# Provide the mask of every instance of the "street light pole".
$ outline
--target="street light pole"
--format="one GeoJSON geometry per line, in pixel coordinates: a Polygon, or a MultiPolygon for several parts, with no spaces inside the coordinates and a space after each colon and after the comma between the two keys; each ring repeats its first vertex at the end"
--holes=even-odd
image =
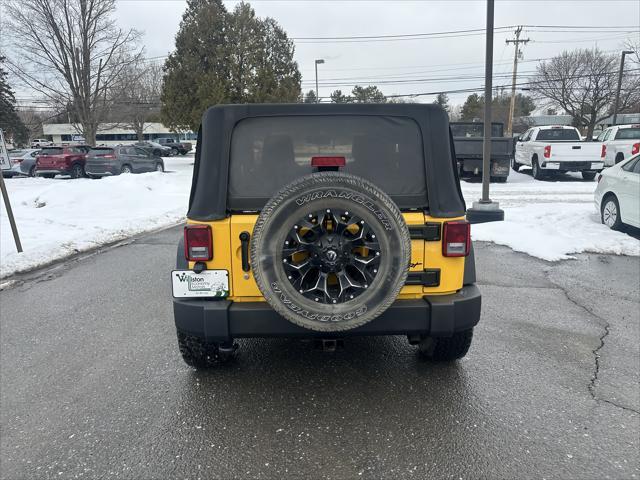
{"type": "Polygon", "coordinates": [[[320,102],[319,101],[318,82],[318,64],[324,64],[324,59],[316,59],[315,62],[315,74],[316,92],[315,90],[316,98],[316,103],[320,102]]]}
{"type": "Polygon", "coordinates": [[[498,203],[490,200],[489,195],[489,189],[491,169],[490,159],[491,155],[492,120],[491,116],[492,112],[492,82],[494,18],[494,0],[487,0],[486,35],[484,113],[483,165],[482,174],[482,198],[478,201],[473,203],[473,207],[467,210],[467,220],[471,223],[480,223],[504,220],[504,211],[500,209],[498,203]]]}
{"type": "Polygon", "coordinates": [[[624,50],[626,51],[622,51],[620,67],[619,74],[618,83],[616,93],[615,103],[613,115],[613,119],[612,124],[616,126],[617,120],[617,116],[619,105],[619,99],[623,74],[625,55],[634,53],[634,51],[624,50]]]}

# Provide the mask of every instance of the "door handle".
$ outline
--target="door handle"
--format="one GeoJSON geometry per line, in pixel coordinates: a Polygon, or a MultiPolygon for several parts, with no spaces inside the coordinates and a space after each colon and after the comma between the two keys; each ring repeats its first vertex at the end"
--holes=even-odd
{"type": "Polygon", "coordinates": [[[242,271],[246,272],[250,271],[249,256],[249,246],[250,234],[245,231],[240,233],[239,238],[241,242],[241,251],[242,271]]]}

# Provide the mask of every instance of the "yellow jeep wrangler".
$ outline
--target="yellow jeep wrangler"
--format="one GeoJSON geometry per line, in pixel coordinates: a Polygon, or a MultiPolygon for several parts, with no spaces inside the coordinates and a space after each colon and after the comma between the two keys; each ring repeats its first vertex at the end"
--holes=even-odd
{"type": "Polygon", "coordinates": [[[473,329],[480,319],[481,295],[475,284],[474,258],[446,112],[437,106],[417,104],[279,104],[215,106],[205,112],[198,136],[187,223],[178,250],[176,270],[172,272],[174,313],[180,351],[187,364],[203,368],[228,357],[235,350],[235,338],[262,337],[312,337],[330,343],[352,335],[406,335],[426,359],[451,361],[465,356],[471,344],[473,329]]]}

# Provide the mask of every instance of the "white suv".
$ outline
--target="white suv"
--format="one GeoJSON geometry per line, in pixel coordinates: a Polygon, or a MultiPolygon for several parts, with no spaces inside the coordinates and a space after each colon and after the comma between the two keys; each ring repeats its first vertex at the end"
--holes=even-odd
{"type": "Polygon", "coordinates": [[[50,141],[46,139],[34,139],[31,143],[31,148],[39,148],[47,146],[53,146],[53,142],[50,141]]]}

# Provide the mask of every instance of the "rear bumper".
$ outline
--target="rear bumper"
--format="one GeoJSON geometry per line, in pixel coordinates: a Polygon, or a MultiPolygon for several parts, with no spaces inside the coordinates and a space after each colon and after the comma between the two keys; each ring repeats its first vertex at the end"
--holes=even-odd
{"type": "MultiPolygon", "coordinates": [[[[459,158],[458,163],[462,174],[466,176],[481,175],[483,168],[483,162],[481,158],[459,158]]],[[[491,171],[490,176],[499,177],[506,177],[509,175],[510,161],[510,157],[502,157],[498,158],[491,158],[490,161],[491,171]]]]}
{"type": "Polygon", "coordinates": [[[450,336],[455,332],[472,328],[479,322],[481,309],[481,295],[477,285],[467,285],[453,295],[426,296],[422,299],[397,301],[381,315],[372,321],[358,328],[333,334],[309,330],[293,324],[279,315],[265,302],[234,302],[226,300],[213,300],[173,299],[176,329],[212,341],[221,342],[236,338],[265,337],[317,337],[321,338],[376,335],[414,335],[419,334],[445,337],[450,336]]]}
{"type": "Polygon", "coordinates": [[[36,176],[41,175],[70,175],[71,171],[66,169],[50,168],[43,168],[41,169],[36,167],[36,168],[35,172],[36,176]]]}
{"type": "Polygon", "coordinates": [[[103,176],[116,175],[120,173],[120,168],[116,165],[94,164],[87,163],[85,166],[85,171],[88,175],[97,176],[103,176]]]}
{"type": "Polygon", "coordinates": [[[569,161],[557,161],[549,160],[541,163],[541,168],[550,170],[573,171],[601,171],[604,167],[604,161],[599,161],[594,162],[588,161],[577,161],[573,162],[569,161]]]}

